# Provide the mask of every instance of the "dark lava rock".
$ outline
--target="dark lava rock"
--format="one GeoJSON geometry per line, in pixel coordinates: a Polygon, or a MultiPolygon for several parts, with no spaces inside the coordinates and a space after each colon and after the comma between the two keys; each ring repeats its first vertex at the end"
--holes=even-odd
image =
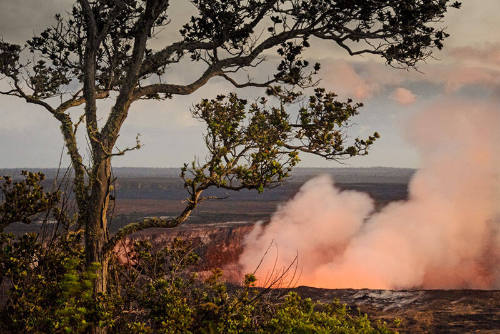
{"type": "Polygon", "coordinates": [[[294,290],[302,296],[318,301],[327,302],[335,299],[352,307],[357,307],[362,312],[367,313],[372,320],[386,321],[390,326],[402,333],[500,333],[500,291],[496,290],[376,290],[364,289],[360,290],[350,289],[324,289],[300,286],[294,290]],[[399,327],[394,326],[394,319],[400,319],[401,323],[399,327]]]}

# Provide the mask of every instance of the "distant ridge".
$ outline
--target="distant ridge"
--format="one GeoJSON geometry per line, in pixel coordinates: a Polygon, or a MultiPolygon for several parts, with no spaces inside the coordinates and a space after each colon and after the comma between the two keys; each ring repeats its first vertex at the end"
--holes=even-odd
{"type": "MultiPolygon", "coordinates": [[[[409,168],[383,167],[345,167],[331,168],[306,167],[302,168],[296,168],[293,172],[289,182],[303,182],[308,179],[317,175],[328,174],[332,176],[336,182],[341,183],[408,183],[412,176],[416,170],[409,168]]],[[[114,175],[119,178],[179,178],[180,168],[157,168],[135,167],[117,167],[113,169],[114,175]]],[[[0,175],[18,177],[22,170],[39,171],[44,173],[48,179],[53,179],[58,173],[57,168],[9,168],[7,169],[0,169],[0,175]]],[[[67,171],[64,169],[58,171],[60,177],[67,171]]]]}

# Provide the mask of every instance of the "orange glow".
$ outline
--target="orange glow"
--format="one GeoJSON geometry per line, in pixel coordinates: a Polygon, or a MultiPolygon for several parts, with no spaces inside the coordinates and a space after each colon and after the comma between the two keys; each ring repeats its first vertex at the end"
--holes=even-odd
{"type": "Polygon", "coordinates": [[[339,191],[328,176],[321,176],[307,182],[293,199],[278,209],[267,226],[257,226],[247,237],[244,251],[239,261],[245,272],[253,272],[260,262],[265,251],[270,248],[255,274],[263,285],[271,272],[278,276],[297,258],[297,270],[293,269],[288,277],[294,284],[330,288],[371,288],[394,289],[419,288],[500,288],[500,148],[500,111],[494,107],[463,102],[438,103],[419,114],[411,122],[409,139],[415,144],[421,156],[422,166],[414,176],[409,186],[409,201],[391,203],[375,214],[373,202],[367,195],[352,191],[339,191]]]}

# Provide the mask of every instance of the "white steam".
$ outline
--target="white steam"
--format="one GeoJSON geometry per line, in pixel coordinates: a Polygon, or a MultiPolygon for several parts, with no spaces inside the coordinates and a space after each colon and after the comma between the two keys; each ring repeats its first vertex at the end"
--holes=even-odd
{"type": "Polygon", "coordinates": [[[329,288],[377,288],[396,289],[420,287],[425,288],[500,288],[500,111],[490,106],[456,102],[438,104],[422,113],[411,122],[410,138],[420,153],[422,166],[410,181],[408,201],[391,203],[375,214],[373,201],[365,194],[353,191],[339,191],[328,176],[321,176],[308,181],[293,199],[277,210],[267,226],[258,225],[247,237],[244,251],[239,260],[245,272],[252,272],[259,264],[265,251],[273,243],[276,247],[262,261],[256,274],[261,280],[272,271],[277,272],[286,267],[298,256],[300,275],[297,284],[329,288]]]}

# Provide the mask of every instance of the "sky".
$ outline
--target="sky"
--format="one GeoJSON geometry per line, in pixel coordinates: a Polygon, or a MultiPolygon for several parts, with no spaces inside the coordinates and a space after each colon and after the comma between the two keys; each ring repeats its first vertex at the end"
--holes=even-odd
{"type": "MultiPolygon", "coordinates": [[[[450,10],[443,24],[451,35],[445,42],[445,49],[434,54],[435,58],[419,65],[417,70],[399,70],[386,66],[381,59],[369,56],[350,57],[341,49],[330,43],[314,40],[306,55],[308,60],[321,62],[321,86],[336,92],[340,98],[351,97],[364,104],[348,133],[350,137],[366,136],[378,130],[382,137],[376,142],[369,155],[346,160],[341,164],[302,154],[301,167],[358,167],[381,166],[418,168],[421,162],[416,150],[408,140],[407,131],[413,116],[445,101],[474,101],[498,106],[500,93],[500,0],[464,0],[462,10],[450,10]]],[[[220,79],[212,79],[206,86],[189,96],[177,96],[172,100],[160,102],[150,101],[134,104],[124,125],[118,143],[118,147],[133,146],[138,133],[144,148],[114,159],[113,166],[142,167],[176,167],[204,155],[202,136],[204,126],[192,117],[188,109],[202,98],[236,90],[220,79]]],[[[28,167],[33,168],[57,167],[64,146],[57,122],[44,110],[11,97],[0,96],[0,168],[28,167]]],[[[69,9],[72,0],[45,0],[42,7],[40,0],[18,0],[14,1],[0,1],[0,36],[4,41],[22,43],[53,21],[53,14],[69,9]]],[[[177,1],[173,7],[172,26],[181,26],[183,20],[192,10],[188,1],[177,1]]],[[[168,74],[172,82],[186,82],[197,73],[186,64],[168,74]]],[[[238,91],[241,96],[256,97],[260,92],[248,90],[238,91]]],[[[111,103],[100,103],[101,110],[108,110],[111,103]]],[[[267,72],[263,68],[256,75],[263,75],[267,72]]],[[[160,46],[164,39],[152,41],[160,46]]],[[[69,163],[63,153],[63,165],[69,163]]],[[[85,146],[83,136],[79,141],[85,146]]]]}

